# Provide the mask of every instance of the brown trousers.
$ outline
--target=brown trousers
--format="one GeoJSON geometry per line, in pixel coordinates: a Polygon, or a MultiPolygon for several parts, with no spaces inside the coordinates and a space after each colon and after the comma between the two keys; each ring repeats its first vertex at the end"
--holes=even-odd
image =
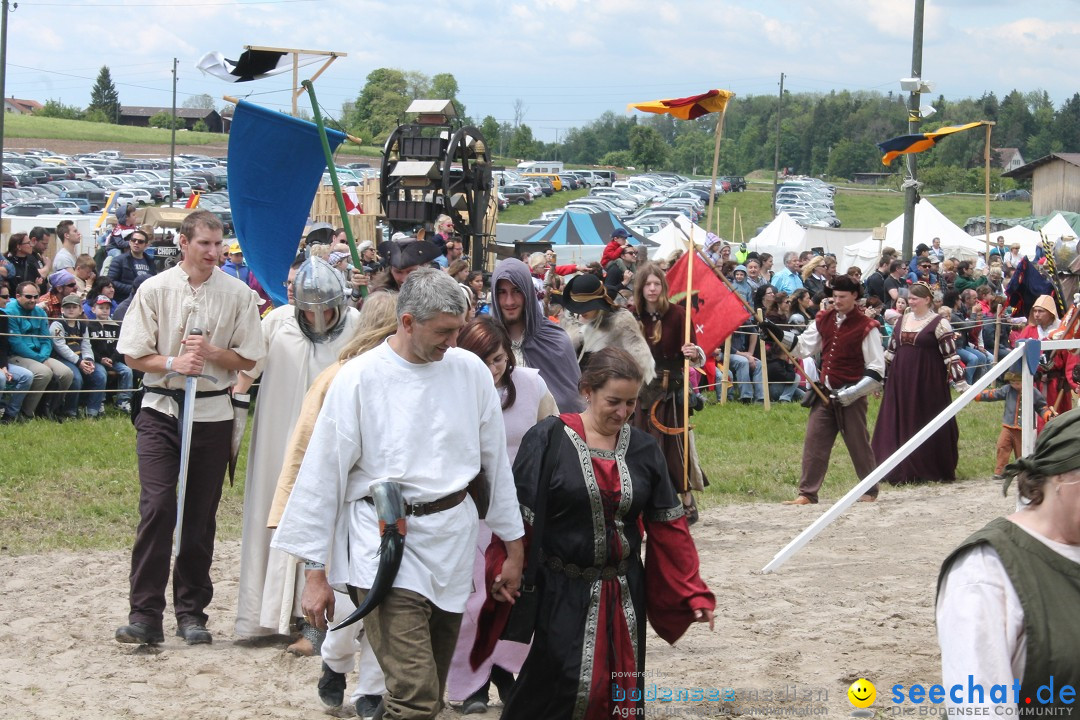
{"type": "MultiPolygon", "coordinates": [[[[141,622],[160,630],[166,604],[165,595],[170,573],[173,537],[176,519],[180,442],[177,419],[152,409],[143,408],[136,419],[138,461],[141,487],[139,507],[140,519],[132,552],[129,622],[141,622]]],[[[232,420],[217,422],[195,422],[193,427],[180,552],[173,568],[173,609],[179,625],[206,624],[208,618],[204,611],[214,595],[210,574],[216,528],[216,514],[230,452],[232,420]]]]}
{"type": "Polygon", "coordinates": [[[1022,454],[1022,429],[1003,426],[996,444],[996,455],[995,474],[1002,474],[1006,465],[1009,461],[1011,455],[1018,459],[1022,454]]]}
{"type": "MultiPolygon", "coordinates": [[[[364,630],[385,677],[387,692],[385,700],[385,717],[397,720],[432,720],[441,710],[449,668],[457,641],[462,615],[441,610],[429,600],[416,592],[394,587],[364,621],[364,630]]],[[[359,590],[358,595],[361,602],[367,591],[359,590]]]]}
{"type": "MultiPolygon", "coordinates": [[[[814,403],[809,416],[803,452],[799,494],[806,497],[813,503],[818,503],[818,492],[824,480],[835,439],[840,430],[835,412],[840,412],[843,423],[843,437],[857,474],[860,479],[864,478],[876,468],[877,464],[871,447],[866,422],[868,401],[866,397],[861,397],[845,408],[835,401],[827,407],[820,401],[814,403]]],[[[876,483],[866,494],[876,497],[879,491],[876,483]]]]}

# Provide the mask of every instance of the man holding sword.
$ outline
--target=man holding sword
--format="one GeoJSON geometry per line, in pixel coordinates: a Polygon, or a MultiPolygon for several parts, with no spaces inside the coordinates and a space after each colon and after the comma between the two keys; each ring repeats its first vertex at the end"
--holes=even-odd
{"type": "Polygon", "coordinates": [[[130,367],[145,373],[141,408],[135,420],[140,481],[140,520],[132,553],[128,624],[117,629],[115,636],[118,642],[142,644],[163,642],[163,618],[171,555],[176,554],[173,569],[173,608],[177,621],[177,635],[189,644],[212,643],[205,610],[214,595],[210,575],[216,527],[216,513],[230,452],[233,411],[228,393],[239,371],[252,369],[265,352],[255,296],[248,286],[218,269],[223,239],[222,221],[207,211],[197,211],[186,217],[178,235],[183,261],[143,283],[132,301],[121,330],[118,347],[130,367]],[[185,498],[178,515],[178,496],[185,498]],[[174,531],[179,541],[173,553],[174,531]]]}

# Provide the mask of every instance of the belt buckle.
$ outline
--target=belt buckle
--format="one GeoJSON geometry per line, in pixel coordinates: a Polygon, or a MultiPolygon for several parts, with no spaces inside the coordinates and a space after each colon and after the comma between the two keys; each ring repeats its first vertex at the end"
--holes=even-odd
{"type": "Polygon", "coordinates": [[[581,572],[583,579],[590,583],[594,582],[601,577],[601,572],[599,569],[590,566],[581,572]]]}
{"type": "Polygon", "coordinates": [[[600,573],[600,577],[605,581],[614,579],[617,574],[617,569],[612,566],[605,566],[600,573]]]}
{"type": "Polygon", "coordinates": [[[408,514],[415,516],[422,516],[427,514],[427,507],[432,503],[428,502],[419,502],[409,505],[408,510],[408,514]]]}

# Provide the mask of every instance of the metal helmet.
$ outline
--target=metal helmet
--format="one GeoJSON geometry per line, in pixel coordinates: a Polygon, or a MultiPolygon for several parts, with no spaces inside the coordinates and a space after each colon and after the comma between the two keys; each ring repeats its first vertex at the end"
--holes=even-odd
{"type": "Polygon", "coordinates": [[[1057,240],[1053,248],[1053,256],[1055,264],[1055,268],[1058,273],[1068,273],[1071,264],[1077,255],[1077,241],[1075,237],[1064,235],[1057,240]]]}
{"type": "Polygon", "coordinates": [[[340,334],[345,324],[346,289],[342,275],[323,259],[316,257],[307,259],[298,269],[294,281],[294,294],[296,319],[301,330],[312,342],[320,343],[332,340],[340,334]],[[325,310],[332,310],[334,315],[327,321],[325,310]],[[304,311],[309,311],[314,315],[310,322],[304,311]]]}

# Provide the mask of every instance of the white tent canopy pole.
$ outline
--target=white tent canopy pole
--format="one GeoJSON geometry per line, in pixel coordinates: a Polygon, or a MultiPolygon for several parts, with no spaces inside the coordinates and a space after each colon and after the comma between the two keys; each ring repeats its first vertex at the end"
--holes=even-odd
{"type": "MultiPolygon", "coordinates": [[[[1020,343],[949,406],[890,456],[780,551],[774,557],[762,570],[763,574],[774,572],[871,488],[882,479],[964,407],[1023,356],[1024,343],[1020,343]]],[[[1042,342],[1042,349],[1071,349],[1080,347],[1080,340],[1042,342]]],[[[1030,404],[1031,392],[1024,394],[1024,402],[1030,404]]],[[[1024,363],[1024,375],[1030,376],[1026,363],[1024,363]]],[[[1029,379],[1025,383],[1025,388],[1030,388],[1029,379]]],[[[1026,424],[1023,431],[1027,433],[1028,429],[1026,424]]]]}

